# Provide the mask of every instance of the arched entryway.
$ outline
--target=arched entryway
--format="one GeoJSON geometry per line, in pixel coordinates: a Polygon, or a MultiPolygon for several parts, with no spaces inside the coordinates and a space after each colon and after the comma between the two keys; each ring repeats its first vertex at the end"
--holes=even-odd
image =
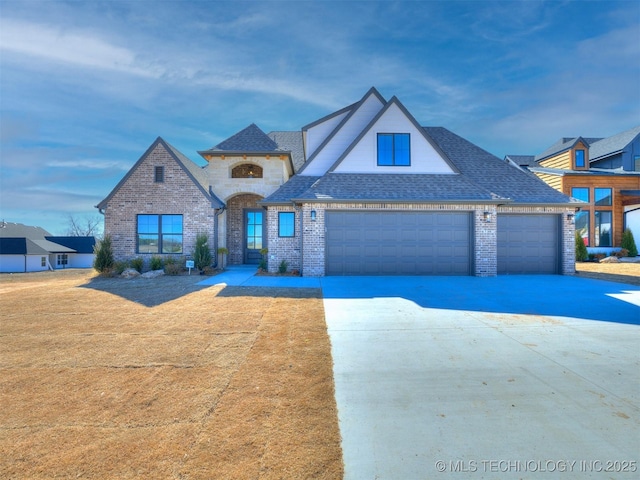
{"type": "Polygon", "coordinates": [[[229,251],[228,258],[228,264],[260,264],[261,257],[260,250],[266,246],[266,211],[256,203],[264,198],[254,194],[242,194],[230,198],[227,202],[227,231],[226,246],[229,251]]]}

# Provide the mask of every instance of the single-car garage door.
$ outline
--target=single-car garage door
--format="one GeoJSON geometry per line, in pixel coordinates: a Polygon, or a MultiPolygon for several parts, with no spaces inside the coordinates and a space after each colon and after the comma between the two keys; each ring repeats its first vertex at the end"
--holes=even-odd
{"type": "Polygon", "coordinates": [[[498,214],[497,219],[497,266],[498,274],[555,274],[559,272],[560,259],[559,244],[559,215],[532,215],[498,214]]]}
{"type": "Polygon", "coordinates": [[[325,216],[326,236],[326,275],[471,275],[472,256],[471,251],[471,214],[466,212],[361,211],[327,211],[325,216]]]}

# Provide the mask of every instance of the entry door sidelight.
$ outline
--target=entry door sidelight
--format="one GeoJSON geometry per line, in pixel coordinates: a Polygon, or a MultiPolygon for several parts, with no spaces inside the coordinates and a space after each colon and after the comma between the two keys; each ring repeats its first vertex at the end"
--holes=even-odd
{"type": "Polygon", "coordinates": [[[259,264],[262,258],[260,251],[263,247],[263,226],[264,210],[245,210],[244,218],[245,230],[244,264],[259,264]]]}

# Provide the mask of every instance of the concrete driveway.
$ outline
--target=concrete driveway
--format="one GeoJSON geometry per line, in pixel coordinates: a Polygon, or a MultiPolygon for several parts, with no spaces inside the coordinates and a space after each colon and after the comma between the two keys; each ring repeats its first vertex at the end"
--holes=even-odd
{"type": "Polygon", "coordinates": [[[330,277],[321,278],[328,329],[331,338],[337,402],[345,467],[345,479],[524,478],[639,478],[640,458],[640,288],[628,285],[574,277],[552,276],[504,276],[489,278],[463,277],[330,277]]]}

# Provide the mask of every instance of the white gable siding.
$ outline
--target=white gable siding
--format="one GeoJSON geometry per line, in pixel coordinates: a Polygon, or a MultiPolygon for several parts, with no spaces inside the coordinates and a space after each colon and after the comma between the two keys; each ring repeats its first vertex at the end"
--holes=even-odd
{"type": "Polygon", "coordinates": [[[316,150],[338,125],[349,113],[349,110],[343,113],[330,118],[325,121],[310,128],[306,132],[306,142],[305,146],[307,159],[314,154],[316,150]]]}
{"type": "Polygon", "coordinates": [[[455,173],[449,165],[426,139],[423,135],[396,104],[392,104],[334,170],[340,173],[375,173],[448,174],[455,173]],[[377,166],[377,133],[410,133],[411,166],[377,166]]]}
{"type": "Polygon", "coordinates": [[[335,134],[323,148],[317,152],[316,156],[300,175],[324,175],[328,170],[383,107],[382,103],[375,95],[371,94],[359,107],[340,129],[335,134]]]}

